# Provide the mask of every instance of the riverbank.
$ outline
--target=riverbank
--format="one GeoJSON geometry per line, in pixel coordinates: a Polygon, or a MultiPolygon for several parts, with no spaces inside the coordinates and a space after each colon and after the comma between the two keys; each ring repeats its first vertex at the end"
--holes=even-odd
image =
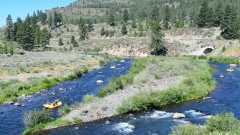
{"type": "MultiPolygon", "coordinates": [[[[202,97],[207,96],[215,87],[215,82],[212,77],[211,70],[206,61],[202,60],[196,60],[191,58],[181,57],[149,57],[140,59],[144,59],[146,67],[138,74],[134,78],[132,84],[125,87],[121,90],[118,90],[112,94],[109,95],[102,98],[97,97],[93,97],[93,100],[86,102],[82,102],[75,106],[70,113],[57,120],[58,121],[66,122],[66,124],[61,126],[69,125],[81,122],[88,122],[107,117],[109,117],[128,112],[144,110],[143,108],[140,108],[134,104],[132,98],[142,92],[149,93],[157,92],[162,91],[171,91],[167,94],[171,96],[164,98],[169,100],[167,101],[163,101],[165,105],[171,104],[202,97]],[[193,76],[198,79],[202,79],[205,81],[196,80],[192,80],[193,74],[198,76],[193,76]],[[188,85],[192,87],[187,87],[187,89],[182,92],[182,88],[188,85]],[[176,88],[180,88],[181,92],[176,93],[176,88]],[[176,95],[180,97],[173,97],[170,93],[171,93],[176,95]],[[196,88],[196,91],[192,89],[192,88],[196,88]],[[200,87],[204,90],[199,90],[200,87]],[[203,85],[207,85],[204,88],[203,85]],[[196,84],[200,83],[200,85],[196,84]],[[185,98],[178,98],[183,97],[185,98]],[[123,110],[125,111],[118,111],[123,110]]],[[[146,109],[154,108],[159,107],[162,105],[160,101],[153,106],[151,105],[153,100],[149,100],[148,104],[152,106],[146,106],[145,110],[146,109]]],[[[56,128],[60,125],[55,123],[57,122],[52,122],[52,123],[45,125],[44,129],[56,128]]],[[[146,97],[141,100],[145,101],[146,97]]],[[[144,103],[141,104],[145,107],[144,103]]]]}
{"type": "Polygon", "coordinates": [[[75,52],[63,52],[47,51],[45,52],[27,52],[23,55],[15,55],[11,56],[5,55],[1,55],[1,60],[0,65],[2,70],[0,72],[0,89],[2,89],[0,92],[0,103],[11,103],[21,98],[29,98],[33,93],[40,92],[46,89],[54,86],[61,82],[74,79],[74,78],[79,77],[91,70],[99,68],[99,61],[103,61],[104,57],[89,55],[82,54],[75,52]]]}

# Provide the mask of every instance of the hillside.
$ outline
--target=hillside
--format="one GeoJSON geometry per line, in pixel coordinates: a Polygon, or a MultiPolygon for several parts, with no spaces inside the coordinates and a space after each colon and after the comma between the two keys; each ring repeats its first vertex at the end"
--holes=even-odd
{"type": "MultiPolygon", "coordinates": [[[[239,1],[232,1],[228,0],[224,1],[213,0],[208,2],[205,8],[207,9],[208,13],[207,18],[213,18],[202,24],[199,22],[201,9],[204,5],[204,0],[197,1],[179,0],[162,0],[154,1],[148,0],[144,1],[140,0],[126,0],[122,1],[116,0],[91,0],[81,1],[79,0],[66,7],[59,7],[47,10],[41,14],[46,14],[46,20],[42,23],[39,13],[37,24],[41,30],[45,28],[51,33],[51,37],[49,41],[50,49],[57,51],[66,50],[79,51],[87,53],[101,53],[122,56],[146,56],[150,55],[153,48],[150,49],[151,39],[152,35],[151,30],[151,23],[154,18],[158,20],[165,36],[163,39],[168,55],[186,55],[193,54],[200,48],[210,45],[215,47],[216,52],[211,53],[217,55],[238,55],[235,48],[240,44],[236,41],[236,37],[240,37],[240,34],[233,34],[225,32],[228,27],[224,28],[220,24],[225,24],[224,20],[219,21],[219,13],[223,16],[227,15],[227,11],[228,7],[233,7],[229,14],[233,14],[238,19],[240,15],[240,7],[233,6],[240,3],[239,1]],[[81,31],[82,31],[79,27],[83,21],[86,28],[92,23],[94,28],[88,32],[86,37],[82,40],[79,40],[81,31]],[[109,25],[109,18],[112,14],[114,18],[114,25],[109,25]],[[121,33],[124,24],[126,27],[126,34],[121,33]],[[220,51],[224,46],[228,50],[223,53],[220,51]],[[74,36],[76,44],[71,41],[74,36]],[[58,22],[48,23],[55,20],[56,20],[57,17],[58,22]],[[62,40],[62,45],[59,46],[59,40],[62,40]],[[106,33],[101,34],[102,29],[104,29],[106,33]],[[124,16],[127,11],[127,21],[124,16]],[[217,10],[221,7],[221,12],[217,10]]],[[[1,27],[0,34],[3,37],[4,30],[1,27]]],[[[30,16],[30,24],[34,17],[30,16]]],[[[32,49],[35,50],[44,50],[44,47],[40,49],[32,49]]],[[[35,41],[30,43],[34,44],[35,41]]]]}

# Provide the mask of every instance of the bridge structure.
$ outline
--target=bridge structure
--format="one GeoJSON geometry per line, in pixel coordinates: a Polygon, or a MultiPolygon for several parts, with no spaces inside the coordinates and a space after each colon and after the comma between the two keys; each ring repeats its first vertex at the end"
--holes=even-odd
{"type": "Polygon", "coordinates": [[[207,45],[209,46],[200,47],[202,48],[197,48],[195,51],[191,52],[191,55],[195,55],[198,56],[207,54],[212,52],[215,48],[215,46],[207,45]]]}

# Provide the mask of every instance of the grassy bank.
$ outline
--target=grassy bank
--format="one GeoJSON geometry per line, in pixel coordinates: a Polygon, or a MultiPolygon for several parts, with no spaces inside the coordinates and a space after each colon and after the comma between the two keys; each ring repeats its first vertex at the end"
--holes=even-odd
{"type": "Polygon", "coordinates": [[[238,64],[240,63],[240,59],[238,57],[230,56],[209,56],[205,55],[195,56],[190,55],[186,57],[190,57],[194,59],[202,59],[206,60],[210,62],[216,62],[220,63],[233,64],[238,64]]]}
{"type": "Polygon", "coordinates": [[[240,133],[240,121],[237,119],[233,117],[235,116],[231,113],[222,112],[224,113],[214,116],[212,116],[207,122],[204,126],[192,124],[184,125],[179,125],[172,128],[172,132],[171,135],[239,135],[240,133]]]}
{"type": "Polygon", "coordinates": [[[110,94],[116,92],[114,91],[120,90],[127,86],[127,85],[132,84],[134,77],[143,70],[144,70],[146,66],[145,67],[146,62],[144,58],[138,58],[140,59],[136,59],[129,73],[125,75],[123,75],[118,78],[114,78],[110,81],[108,85],[100,89],[99,94],[98,92],[98,97],[104,97],[110,94]]]}
{"type": "Polygon", "coordinates": [[[77,77],[81,77],[84,74],[88,72],[88,69],[85,68],[84,70],[76,70],[71,74],[66,77],[54,78],[43,77],[39,78],[33,77],[35,78],[28,78],[28,82],[23,82],[19,80],[15,80],[17,79],[6,81],[0,82],[0,90],[1,88],[0,95],[0,103],[2,103],[6,101],[15,101],[20,97],[23,95],[30,95],[32,94],[43,90],[57,85],[59,83],[65,81],[71,80],[77,77]]]}
{"type": "MultiPolygon", "coordinates": [[[[117,112],[121,114],[122,113],[145,110],[156,108],[160,108],[166,105],[177,103],[206,96],[216,87],[216,83],[212,76],[211,71],[213,70],[209,66],[206,60],[201,60],[193,58],[181,57],[150,57],[145,59],[147,67],[144,69],[151,73],[155,74],[155,78],[169,77],[180,76],[184,76],[185,79],[179,84],[176,86],[172,86],[166,90],[162,91],[153,91],[147,92],[143,90],[131,98],[123,101],[121,105],[117,108],[117,112]]],[[[147,78],[146,76],[142,78],[147,78]]]]}

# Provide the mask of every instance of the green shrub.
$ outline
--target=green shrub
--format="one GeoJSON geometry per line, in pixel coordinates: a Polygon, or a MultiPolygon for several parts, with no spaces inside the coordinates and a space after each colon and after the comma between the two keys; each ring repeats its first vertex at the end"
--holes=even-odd
{"type": "Polygon", "coordinates": [[[67,104],[64,104],[64,106],[61,106],[58,110],[59,114],[62,115],[68,114],[71,110],[67,104]]]}
{"type": "Polygon", "coordinates": [[[226,51],[226,47],[224,45],[222,48],[222,52],[225,52],[226,51]]]}
{"type": "Polygon", "coordinates": [[[82,119],[74,118],[73,117],[73,121],[76,125],[78,123],[82,123],[83,122],[82,119]]]}
{"type": "Polygon", "coordinates": [[[23,120],[25,127],[30,128],[34,127],[36,124],[45,123],[51,121],[51,112],[44,110],[36,110],[32,111],[25,111],[23,116],[23,120]]]}
{"type": "Polygon", "coordinates": [[[226,131],[224,132],[234,131],[238,129],[239,131],[240,127],[240,121],[238,119],[234,118],[234,117],[233,113],[228,113],[224,111],[224,112],[219,115],[217,115],[213,117],[210,118],[207,122],[206,128],[208,132],[219,131],[226,131]]]}
{"type": "Polygon", "coordinates": [[[107,63],[107,61],[105,60],[99,60],[99,65],[100,67],[104,67],[107,63]]]}
{"type": "Polygon", "coordinates": [[[95,97],[92,93],[91,95],[87,94],[88,95],[85,95],[83,99],[84,103],[89,103],[95,100],[95,97]]]}
{"type": "Polygon", "coordinates": [[[199,125],[189,124],[191,125],[178,125],[173,127],[172,129],[172,133],[169,135],[207,135],[206,129],[203,127],[199,125]]]}

